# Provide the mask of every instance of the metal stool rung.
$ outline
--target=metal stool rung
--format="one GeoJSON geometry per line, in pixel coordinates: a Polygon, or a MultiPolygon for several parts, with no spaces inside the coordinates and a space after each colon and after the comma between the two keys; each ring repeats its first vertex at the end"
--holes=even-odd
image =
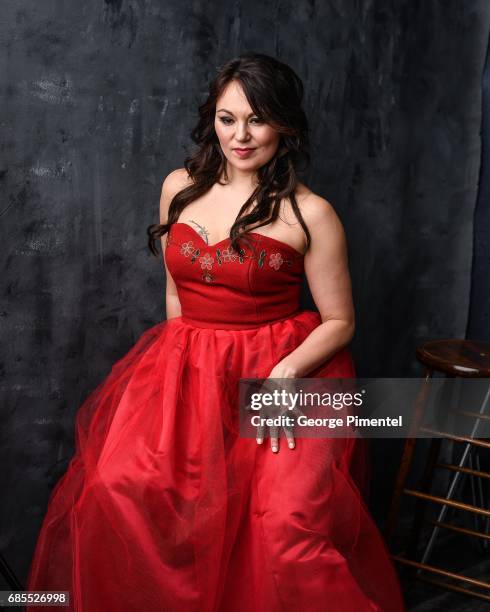
{"type": "Polygon", "coordinates": [[[408,489],[404,489],[404,493],[413,496],[432,501],[444,505],[449,506],[468,511],[477,513],[486,516],[490,516],[490,511],[483,508],[457,501],[452,500],[442,497],[429,494],[414,490],[408,489]]]}
{"type": "Polygon", "coordinates": [[[459,593],[472,596],[486,601],[490,601],[490,596],[461,586],[456,585],[440,580],[418,575],[417,579],[434,585],[440,587],[444,589],[448,589],[459,593]]]}
{"type": "Polygon", "coordinates": [[[461,466],[457,466],[452,464],[442,463],[436,463],[436,467],[444,469],[448,469],[454,471],[461,472],[475,476],[483,478],[490,478],[490,473],[461,466]]]}
{"type": "Polygon", "coordinates": [[[424,570],[456,580],[459,580],[471,584],[480,588],[490,590],[490,583],[467,576],[446,570],[423,563],[418,562],[396,555],[391,556],[395,561],[420,569],[424,570]]]}
{"type": "Polygon", "coordinates": [[[435,436],[450,439],[454,441],[466,443],[471,444],[485,448],[490,448],[490,442],[482,440],[477,438],[473,438],[465,436],[459,436],[440,431],[430,428],[424,427],[420,427],[420,431],[433,434],[435,436]]]}
{"type": "Polygon", "coordinates": [[[490,540],[490,534],[488,534],[467,528],[462,527],[448,523],[430,519],[428,522],[434,525],[439,527],[444,528],[468,535],[490,540]]]}
{"type": "Polygon", "coordinates": [[[464,410],[458,409],[460,410],[454,410],[451,412],[465,416],[466,416],[480,420],[490,420],[490,415],[477,412],[470,411],[464,410]]]}

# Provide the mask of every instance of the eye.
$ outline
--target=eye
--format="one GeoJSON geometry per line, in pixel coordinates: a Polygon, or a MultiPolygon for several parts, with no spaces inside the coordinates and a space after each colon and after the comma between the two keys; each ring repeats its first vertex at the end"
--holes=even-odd
{"type": "MultiPolygon", "coordinates": [[[[220,118],[219,116],[220,121],[225,125],[229,125],[234,122],[233,121],[230,117],[225,116],[221,116],[220,118]]],[[[249,120],[253,123],[258,124],[264,123],[262,119],[258,117],[253,117],[249,120]]]]}

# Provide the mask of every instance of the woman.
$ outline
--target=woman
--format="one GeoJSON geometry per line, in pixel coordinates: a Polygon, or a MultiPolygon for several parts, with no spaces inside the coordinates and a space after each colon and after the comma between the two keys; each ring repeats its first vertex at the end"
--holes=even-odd
{"type": "Polygon", "coordinates": [[[79,409],[76,426],[77,448],[67,472],[52,493],[30,571],[28,590],[70,590],[71,609],[84,612],[127,611],[271,612],[304,610],[322,612],[403,611],[399,587],[389,555],[358,490],[365,484],[362,451],[355,439],[296,439],[288,435],[289,445],[280,445],[277,433],[266,443],[261,432],[256,440],[238,435],[238,383],[240,378],[354,377],[355,373],[348,346],[354,332],[354,314],[343,229],[331,205],[297,180],[297,169],[308,157],[307,119],[301,107],[303,83],[287,65],[262,54],[246,54],[225,64],[211,85],[208,100],[199,108],[200,120],[192,135],[199,149],[163,181],[159,225],[149,226],[150,249],[158,255],[154,242],[161,237],[166,273],[166,320],[147,330],[79,409]],[[299,301],[303,271],[319,312],[300,309],[299,301]]]}

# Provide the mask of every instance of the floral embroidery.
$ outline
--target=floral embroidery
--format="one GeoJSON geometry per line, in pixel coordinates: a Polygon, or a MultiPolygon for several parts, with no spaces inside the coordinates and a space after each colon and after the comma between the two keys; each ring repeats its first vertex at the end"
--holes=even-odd
{"type": "Polygon", "coordinates": [[[181,245],[181,253],[185,255],[187,257],[192,254],[194,250],[193,241],[189,241],[184,243],[181,245]]]}
{"type": "Polygon", "coordinates": [[[273,253],[270,255],[269,264],[272,267],[276,270],[278,270],[284,261],[282,257],[280,252],[276,253],[273,253]]]}
{"type": "Polygon", "coordinates": [[[209,255],[211,254],[207,253],[204,253],[206,254],[199,258],[199,260],[201,263],[201,268],[204,269],[212,269],[213,261],[214,263],[214,258],[209,255]]]}
{"type": "Polygon", "coordinates": [[[223,260],[225,262],[230,262],[235,261],[238,259],[238,255],[233,249],[229,248],[228,249],[224,249],[221,254],[222,254],[223,260]]]}
{"type": "MultiPolygon", "coordinates": [[[[200,254],[200,249],[193,246],[193,240],[181,244],[181,248],[180,252],[187,257],[191,256],[191,263],[194,263],[197,258],[200,254]]],[[[204,268],[204,265],[201,264],[201,267],[204,268]]],[[[204,259],[202,256],[200,260],[204,259]]],[[[211,257],[211,264],[213,260],[211,257]]],[[[208,257],[210,255],[206,254],[208,257]]]]}
{"type": "MultiPolygon", "coordinates": [[[[241,248],[237,251],[230,247],[222,249],[216,248],[213,253],[214,257],[206,250],[201,256],[201,249],[194,246],[193,240],[189,240],[180,244],[180,253],[186,257],[190,257],[190,261],[192,264],[199,260],[200,266],[203,271],[201,277],[205,282],[210,283],[214,281],[214,275],[210,272],[215,265],[221,266],[223,264],[237,261],[241,264],[247,259],[256,259],[258,268],[263,268],[267,253],[266,249],[261,249],[258,256],[252,255],[247,255],[245,251],[241,248]]],[[[269,253],[268,265],[276,271],[284,264],[292,267],[294,260],[279,251],[269,253]]]]}

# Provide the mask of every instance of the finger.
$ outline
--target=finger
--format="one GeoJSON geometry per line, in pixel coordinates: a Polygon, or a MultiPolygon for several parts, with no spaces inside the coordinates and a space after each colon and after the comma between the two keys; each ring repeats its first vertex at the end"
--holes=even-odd
{"type": "Polygon", "coordinates": [[[278,431],[278,427],[276,426],[272,426],[270,427],[270,431],[271,447],[273,452],[278,452],[279,448],[278,431]]]}
{"type": "Polygon", "coordinates": [[[285,434],[285,435],[288,441],[288,446],[291,450],[295,448],[295,442],[293,432],[293,426],[285,426],[283,427],[285,434]]]}
{"type": "Polygon", "coordinates": [[[264,437],[264,427],[263,425],[259,425],[258,427],[257,425],[256,436],[256,440],[258,444],[262,444],[264,437]]]}

